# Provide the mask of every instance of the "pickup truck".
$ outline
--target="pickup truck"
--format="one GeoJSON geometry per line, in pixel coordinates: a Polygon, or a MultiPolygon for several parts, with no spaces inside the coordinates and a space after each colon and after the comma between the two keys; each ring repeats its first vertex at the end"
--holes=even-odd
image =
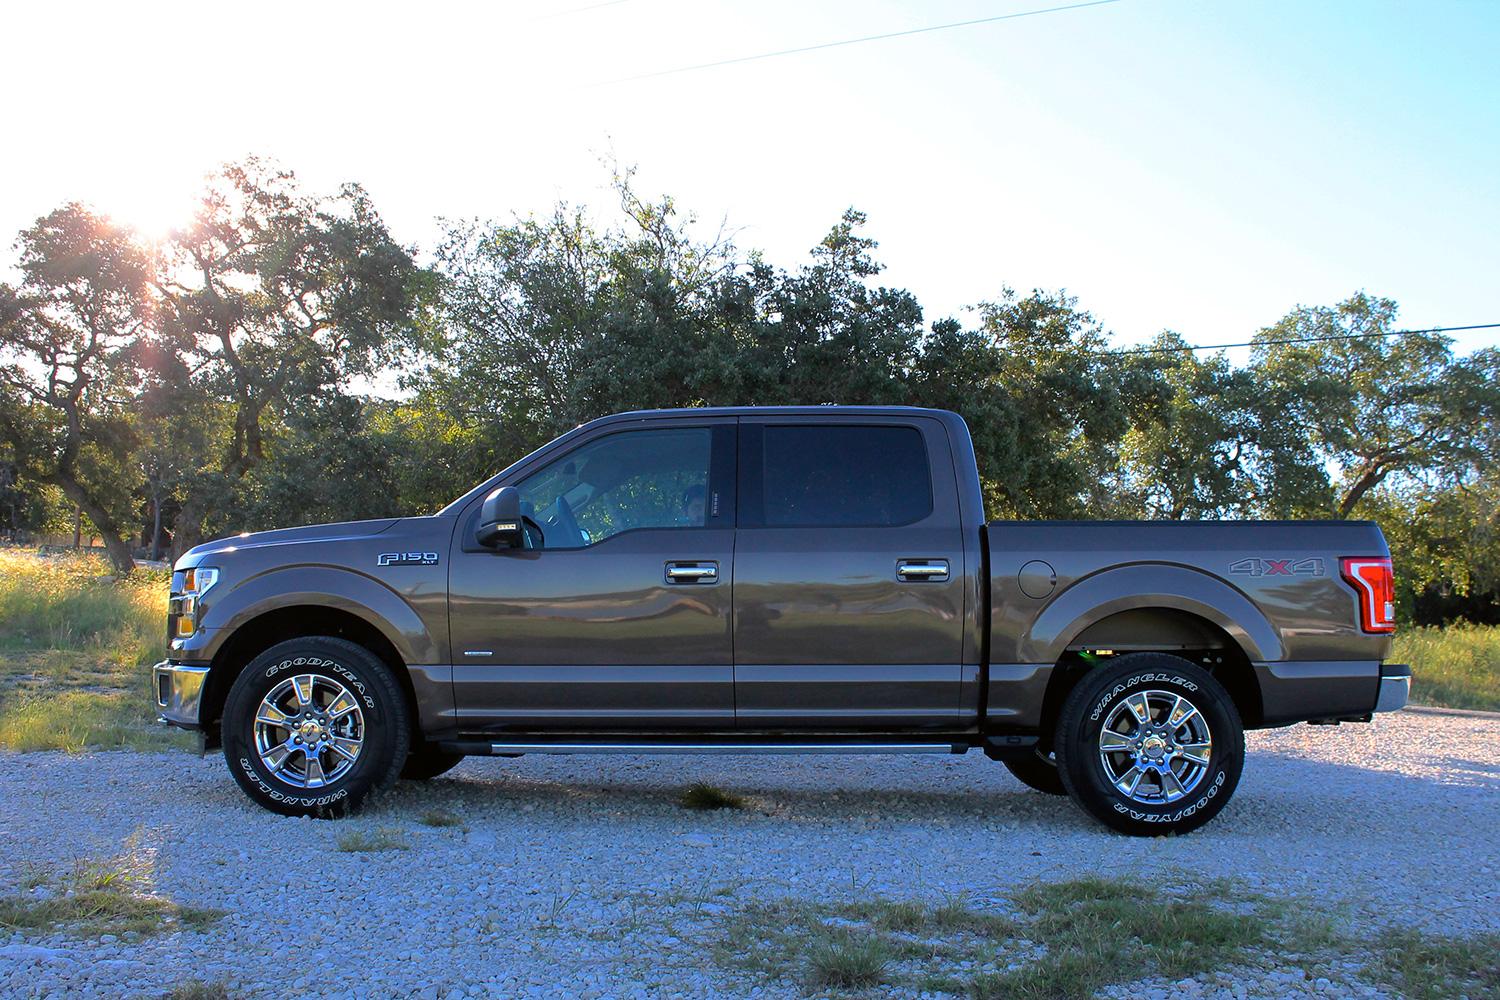
{"type": "Polygon", "coordinates": [[[957,413],[919,408],[821,406],[643,411],[602,417],[564,434],[433,514],[242,534],[194,547],[175,564],[169,610],[170,657],[154,667],[155,699],[164,722],[200,731],[203,749],[221,747],[233,777],[253,800],[284,815],[340,816],[399,779],[432,779],[468,755],[615,753],[985,753],[1037,791],[1065,795],[1115,831],[1147,835],[1190,831],[1215,816],[1231,797],[1243,768],[1245,729],[1363,721],[1406,704],[1411,671],[1385,661],[1394,633],[1390,552],[1373,522],[1183,522],[987,521],[971,437],[957,413]]]}

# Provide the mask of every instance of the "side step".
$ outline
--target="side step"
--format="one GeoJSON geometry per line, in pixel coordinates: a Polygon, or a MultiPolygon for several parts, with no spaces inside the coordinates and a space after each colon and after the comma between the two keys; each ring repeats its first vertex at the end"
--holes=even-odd
{"type": "Polygon", "coordinates": [[[439,742],[441,749],[472,755],[510,756],[524,754],[704,754],[727,755],[750,754],[962,754],[972,748],[969,741],[879,742],[857,740],[792,742],[741,741],[710,741],[587,739],[556,740],[533,738],[517,738],[499,742],[483,742],[471,740],[439,742]]]}

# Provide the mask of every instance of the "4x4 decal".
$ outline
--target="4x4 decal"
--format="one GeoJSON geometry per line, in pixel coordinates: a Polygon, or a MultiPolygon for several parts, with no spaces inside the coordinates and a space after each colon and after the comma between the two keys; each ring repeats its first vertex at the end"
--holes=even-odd
{"type": "Polygon", "coordinates": [[[1283,559],[1272,559],[1261,557],[1252,557],[1233,562],[1228,569],[1229,574],[1255,577],[1274,576],[1289,576],[1320,577],[1325,575],[1323,558],[1283,559]]]}

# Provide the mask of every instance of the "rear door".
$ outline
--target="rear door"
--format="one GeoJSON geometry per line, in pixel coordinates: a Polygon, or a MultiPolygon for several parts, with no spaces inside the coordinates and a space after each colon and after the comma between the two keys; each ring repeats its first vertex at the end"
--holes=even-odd
{"type": "Polygon", "coordinates": [[[953,728],[959,724],[965,569],[956,485],[945,429],[934,418],[850,417],[829,418],[787,417],[743,418],[740,427],[740,519],[735,558],[734,617],[736,718],[739,729],[798,727],[841,729],[953,728]]]}

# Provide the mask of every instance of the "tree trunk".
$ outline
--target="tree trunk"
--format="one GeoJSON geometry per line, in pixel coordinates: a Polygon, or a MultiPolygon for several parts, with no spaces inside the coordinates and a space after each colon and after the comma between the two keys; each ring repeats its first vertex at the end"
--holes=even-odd
{"type": "Polygon", "coordinates": [[[1361,475],[1344,495],[1339,504],[1338,514],[1340,519],[1347,519],[1352,509],[1365,494],[1381,482],[1386,474],[1386,470],[1378,466],[1367,467],[1361,475]]]}
{"type": "Polygon", "coordinates": [[[56,477],[52,480],[75,504],[79,516],[75,523],[75,540],[81,540],[81,514],[87,514],[98,531],[117,574],[121,576],[129,575],[136,567],[128,545],[123,538],[117,525],[104,508],[93,500],[79,483],[67,477],[56,477]]]}
{"type": "Polygon", "coordinates": [[[201,502],[189,495],[182,503],[175,518],[172,538],[171,559],[174,564],[185,552],[203,541],[203,521],[206,513],[201,502]]]}
{"type": "Polygon", "coordinates": [[[152,499],[153,517],[153,527],[150,554],[151,561],[159,561],[161,549],[160,541],[161,529],[161,503],[159,491],[153,491],[152,499]]]}

